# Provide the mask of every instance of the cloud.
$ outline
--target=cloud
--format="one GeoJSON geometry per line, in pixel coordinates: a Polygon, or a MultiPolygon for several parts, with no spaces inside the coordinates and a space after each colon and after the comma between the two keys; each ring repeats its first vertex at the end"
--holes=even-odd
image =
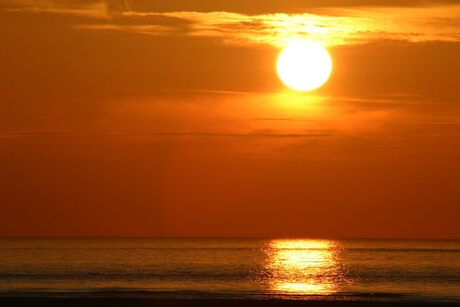
{"type": "Polygon", "coordinates": [[[349,7],[323,8],[303,13],[277,13],[249,15],[235,12],[221,11],[202,12],[184,11],[161,12],[144,10],[133,10],[128,1],[124,0],[98,1],[70,1],[66,2],[49,0],[7,0],[6,4],[0,5],[0,9],[9,12],[26,12],[73,15],[110,20],[102,25],[100,21],[94,24],[83,23],[73,25],[73,29],[80,30],[109,31],[121,31],[152,35],[185,35],[217,38],[227,43],[243,45],[265,44],[280,47],[294,39],[307,39],[321,42],[329,46],[361,44],[384,40],[397,40],[411,43],[436,42],[460,42],[460,5],[437,5],[406,7],[349,7]],[[166,18],[169,24],[164,25],[166,18]]]}
{"type": "Polygon", "coordinates": [[[39,137],[70,137],[93,136],[115,137],[120,136],[142,136],[165,137],[194,137],[217,138],[301,138],[324,137],[334,136],[334,131],[330,130],[312,130],[310,131],[305,131],[302,133],[279,133],[267,131],[250,131],[246,133],[217,132],[211,131],[170,131],[148,132],[143,132],[137,133],[131,132],[97,133],[82,133],[60,132],[12,132],[0,133],[0,139],[39,137]]]}
{"type": "Polygon", "coordinates": [[[61,2],[46,0],[5,0],[5,3],[0,5],[0,10],[13,13],[25,13],[48,14],[68,15],[85,17],[96,18],[101,18],[105,19],[110,17],[108,3],[99,1],[75,4],[70,1],[68,2],[61,2]]]}
{"type": "Polygon", "coordinates": [[[166,33],[170,33],[175,32],[176,28],[162,25],[127,25],[105,24],[94,24],[92,25],[80,25],[74,26],[74,29],[81,30],[107,31],[120,31],[129,32],[148,35],[165,35],[166,33]]]}
{"type": "MultiPolygon", "coordinates": [[[[435,41],[452,42],[460,42],[460,5],[451,6],[403,8],[357,8],[353,9],[331,8],[323,11],[323,15],[306,13],[298,14],[285,14],[245,15],[227,12],[177,12],[163,13],[162,15],[186,20],[193,23],[189,35],[218,37],[229,43],[250,44],[258,43],[281,46],[294,39],[307,39],[321,42],[326,45],[331,46],[357,44],[362,44],[380,40],[398,40],[416,43],[435,41]]],[[[134,16],[137,14],[125,11],[125,15],[134,16]]]]}

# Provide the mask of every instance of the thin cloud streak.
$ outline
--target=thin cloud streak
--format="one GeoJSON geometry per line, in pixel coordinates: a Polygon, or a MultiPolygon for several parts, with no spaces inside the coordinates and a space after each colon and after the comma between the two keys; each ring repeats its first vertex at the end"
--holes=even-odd
{"type": "Polygon", "coordinates": [[[165,35],[169,33],[173,34],[176,30],[176,28],[162,25],[128,25],[106,24],[98,24],[96,25],[80,25],[74,26],[74,29],[81,30],[107,31],[120,31],[140,34],[149,35],[165,35]]]}
{"type": "Polygon", "coordinates": [[[36,137],[67,137],[90,136],[147,136],[170,137],[208,137],[215,138],[213,137],[221,138],[219,137],[228,138],[299,138],[322,137],[327,137],[335,135],[334,131],[324,130],[326,131],[318,130],[308,131],[302,133],[276,133],[256,131],[253,132],[243,133],[208,132],[204,131],[178,132],[173,131],[155,132],[124,132],[102,133],[82,133],[60,132],[20,132],[0,133],[0,138],[13,138],[36,137]]]}

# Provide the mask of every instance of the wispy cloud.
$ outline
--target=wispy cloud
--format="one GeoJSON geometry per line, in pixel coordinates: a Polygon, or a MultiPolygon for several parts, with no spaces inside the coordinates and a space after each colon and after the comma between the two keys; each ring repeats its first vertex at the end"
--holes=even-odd
{"type": "Polygon", "coordinates": [[[168,33],[172,33],[176,31],[176,28],[168,26],[160,25],[128,25],[106,24],[94,24],[90,25],[78,25],[74,26],[74,29],[83,30],[108,31],[121,31],[141,34],[150,35],[165,35],[168,33]]]}
{"type": "Polygon", "coordinates": [[[16,138],[39,137],[68,137],[91,136],[104,136],[106,137],[129,136],[175,137],[184,137],[219,138],[301,138],[324,137],[334,136],[334,131],[326,130],[308,130],[301,133],[281,133],[266,131],[250,131],[246,133],[216,132],[218,131],[170,131],[148,132],[141,132],[137,133],[133,132],[94,133],[82,133],[60,132],[16,132],[0,133],[0,138],[16,138]]]}
{"type": "Polygon", "coordinates": [[[460,42],[460,5],[449,5],[405,7],[377,7],[329,8],[296,14],[278,13],[251,15],[225,11],[205,12],[179,11],[168,12],[140,11],[133,10],[126,0],[112,1],[88,2],[84,5],[80,3],[45,0],[6,0],[11,5],[1,6],[2,11],[76,15],[104,19],[103,25],[100,21],[90,24],[86,21],[82,24],[73,25],[73,29],[82,30],[113,31],[124,31],[142,34],[169,35],[175,34],[218,38],[227,43],[244,45],[249,44],[266,44],[276,46],[282,46],[292,39],[307,39],[317,41],[329,46],[361,44],[382,40],[398,40],[413,43],[419,43],[435,41],[460,42]],[[163,24],[168,18],[168,25],[163,24]]]}
{"type": "Polygon", "coordinates": [[[45,0],[6,0],[0,7],[1,10],[5,12],[11,12],[22,13],[20,12],[43,14],[54,14],[78,16],[85,17],[106,19],[110,17],[108,2],[96,2],[78,5],[67,2],[60,2],[45,0]]]}
{"type": "MultiPolygon", "coordinates": [[[[163,13],[164,16],[179,18],[190,21],[192,25],[189,35],[218,37],[227,42],[245,44],[261,43],[278,46],[283,46],[289,41],[295,39],[307,39],[321,42],[329,46],[367,43],[378,40],[400,40],[415,43],[434,41],[440,41],[453,42],[460,41],[460,5],[454,6],[404,8],[365,8],[345,9],[337,8],[325,10],[323,15],[305,13],[301,14],[287,14],[245,15],[227,12],[177,12],[163,13]]],[[[137,16],[132,12],[124,12],[128,16],[137,16]]]]}

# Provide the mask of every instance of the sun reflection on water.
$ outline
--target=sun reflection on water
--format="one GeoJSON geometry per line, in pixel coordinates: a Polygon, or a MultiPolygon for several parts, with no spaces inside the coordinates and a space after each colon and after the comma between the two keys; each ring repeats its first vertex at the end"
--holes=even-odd
{"type": "Polygon", "coordinates": [[[274,240],[270,242],[266,251],[268,255],[268,260],[266,268],[269,272],[269,279],[268,283],[271,290],[278,294],[317,295],[333,294],[337,291],[337,282],[339,274],[338,265],[336,260],[338,248],[337,244],[333,241],[319,240],[274,240]]]}

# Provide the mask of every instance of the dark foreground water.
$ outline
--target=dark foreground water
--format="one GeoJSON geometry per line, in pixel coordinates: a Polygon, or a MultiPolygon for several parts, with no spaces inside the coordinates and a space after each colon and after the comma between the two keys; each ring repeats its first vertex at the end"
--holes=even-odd
{"type": "Polygon", "coordinates": [[[61,239],[0,239],[0,296],[16,295],[33,296],[47,295],[76,296],[96,295],[107,296],[141,296],[187,298],[263,298],[357,300],[432,301],[445,301],[460,302],[460,241],[345,241],[282,239],[61,239]]]}

